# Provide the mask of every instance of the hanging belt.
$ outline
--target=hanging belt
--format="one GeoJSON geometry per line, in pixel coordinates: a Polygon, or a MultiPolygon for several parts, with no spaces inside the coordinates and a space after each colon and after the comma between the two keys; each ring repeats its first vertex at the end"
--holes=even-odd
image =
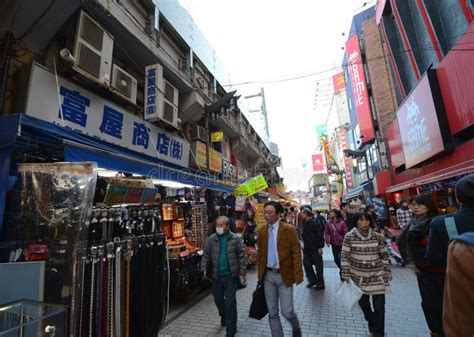
{"type": "Polygon", "coordinates": [[[98,299],[97,318],[96,337],[103,337],[104,305],[104,289],[105,259],[102,251],[102,254],[99,254],[99,265],[98,284],[97,295],[98,299]]]}
{"type": "Polygon", "coordinates": [[[107,243],[107,266],[108,270],[107,274],[108,278],[107,287],[107,312],[106,327],[107,325],[106,336],[109,337],[114,337],[114,277],[114,269],[115,263],[114,265],[113,243],[107,243]]]}
{"type": "Polygon", "coordinates": [[[126,284],[126,289],[125,293],[126,299],[126,307],[125,328],[125,337],[129,337],[130,321],[130,282],[131,276],[130,278],[131,266],[131,259],[132,249],[131,242],[130,240],[127,244],[127,254],[126,261],[127,259],[126,284]]]}
{"type": "Polygon", "coordinates": [[[107,305],[108,289],[108,262],[106,257],[105,255],[103,259],[104,261],[104,275],[103,279],[102,298],[103,307],[102,312],[102,321],[101,332],[101,336],[97,336],[100,337],[106,337],[107,329],[107,315],[108,309],[107,305]]]}
{"type": "Polygon", "coordinates": [[[95,315],[94,310],[96,304],[95,299],[95,293],[96,276],[97,254],[97,250],[96,248],[92,248],[91,254],[92,258],[91,273],[91,290],[90,299],[89,322],[89,337],[94,337],[95,335],[94,323],[96,319],[95,315]]]}
{"type": "Polygon", "coordinates": [[[81,274],[82,272],[81,279],[81,286],[80,284],[81,289],[82,289],[80,298],[79,321],[78,327],[77,331],[79,332],[79,336],[81,337],[82,336],[83,316],[84,300],[85,292],[85,273],[86,259],[84,256],[81,260],[81,274]]]}
{"type": "Polygon", "coordinates": [[[122,303],[123,305],[122,296],[122,258],[121,247],[116,249],[115,260],[115,302],[114,306],[115,310],[115,337],[122,337],[122,303]]]}

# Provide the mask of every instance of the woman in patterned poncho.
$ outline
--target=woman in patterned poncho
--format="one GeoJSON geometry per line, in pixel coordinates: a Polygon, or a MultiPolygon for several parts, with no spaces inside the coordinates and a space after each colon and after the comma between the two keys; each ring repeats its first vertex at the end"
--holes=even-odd
{"type": "Polygon", "coordinates": [[[389,282],[392,278],[389,266],[389,258],[385,246],[385,242],[383,236],[373,231],[372,217],[366,213],[358,213],[355,218],[356,227],[346,234],[344,238],[341,257],[341,265],[342,277],[345,282],[349,282],[350,279],[362,290],[363,294],[359,302],[361,308],[368,323],[368,327],[370,332],[374,333],[374,336],[384,336],[385,294],[390,291],[389,282]],[[374,310],[371,309],[370,298],[371,296],[374,310]]]}

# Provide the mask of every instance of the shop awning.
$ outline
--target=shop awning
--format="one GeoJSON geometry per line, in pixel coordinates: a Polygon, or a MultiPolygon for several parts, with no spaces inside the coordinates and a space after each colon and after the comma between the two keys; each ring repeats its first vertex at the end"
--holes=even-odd
{"type": "Polygon", "coordinates": [[[155,179],[173,181],[188,185],[225,192],[233,192],[233,187],[217,183],[213,178],[204,173],[197,174],[186,169],[178,169],[166,166],[162,163],[154,162],[139,157],[135,157],[120,153],[109,153],[104,150],[86,147],[82,145],[66,142],[65,151],[65,160],[71,162],[92,161],[97,163],[99,167],[111,170],[137,174],[155,179]]]}
{"type": "Polygon", "coordinates": [[[350,190],[347,194],[343,196],[343,201],[347,201],[348,200],[356,197],[362,194],[364,190],[363,190],[362,186],[359,186],[355,188],[350,190]]]}
{"type": "Polygon", "coordinates": [[[403,190],[409,188],[423,185],[447,179],[461,175],[469,173],[474,172],[474,159],[472,159],[467,161],[453,166],[424,176],[418,177],[414,179],[392,186],[386,189],[386,193],[390,193],[403,190]]]}
{"type": "MultiPolygon", "coordinates": [[[[92,137],[87,136],[48,122],[29,116],[22,114],[4,116],[0,117],[0,125],[4,126],[4,122],[9,125],[9,130],[21,130],[21,136],[26,137],[31,134],[40,135],[49,139],[54,139],[63,144],[65,160],[74,162],[83,161],[90,161],[97,162],[98,166],[106,169],[133,173],[157,179],[173,181],[185,184],[193,185],[198,187],[226,192],[232,192],[234,187],[227,185],[218,183],[216,177],[207,175],[207,173],[183,167],[117,146],[92,137]]],[[[17,137],[17,134],[12,132],[10,138],[17,137]]]]}
{"type": "Polygon", "coordinates": [[[347,201],[347,200],[355,198],[363,194],[365,190],[366,191],[369,191],[373,189],[373,186],[371,181],[369,181],[364,184],[357,187],[351,190],[345,195],[343,197],[343,201],[347,201]]]}

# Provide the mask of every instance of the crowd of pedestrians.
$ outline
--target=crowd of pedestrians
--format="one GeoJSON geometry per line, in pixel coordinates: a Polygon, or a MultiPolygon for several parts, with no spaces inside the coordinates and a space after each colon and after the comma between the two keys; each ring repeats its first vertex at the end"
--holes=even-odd
{"type": "MultiPolygon", "coordinates": [[[[323,246],[331,246],[335,264],[339,268],[341,281],[355,284],[363,292],[358,302],[370,332],[373,336],[380,337],[385,335],[385,294],[389,293],[392,276],[385,237],[385,224],[380,221],[373,204],[352,213],[348,204],[342,203],[339,209],[330,209],[327,219],[319,212],[314,213],[310,206],[302,206],[298,212],[294,209],[285,210],[279,202],[267,202],[264,207],[264,215],[267,225],[260,227],[257,237],[258,257],[258,280],[263,286],[272,336],[284,336],[279,313],[291,324],[294,336],[302,336],[300,324],[293,305],[293,287],[303,282],[303,267],[307,280],[307,287],[319,291],[325,290],[323,256],[323,246]],[[283,220],[285,212],[289,223],[283,220]]],[[[405,200],[400,201],[399,208],[390,210],[392,225],[399,227],[401,232],[396,239],[403,259],[416,274],[424,316],[432,337],[474,337],[474,202],[474,175],[469,175],[459,180],[455,188],[456,198],[461,207],[456,213],[436,217],[436,206],[430,194],[420,194],[411,200],[411,205],[405,200]]],[[[226,326],[228,336],[233,336],[237,331],[236,291],[238,282],[245,283],[246,265],[245,249],[241,239],[229,230],[230,219],[222,215],[216,221],[216,233],[209,237],[203,253],[202,271],[206,272],[209,265],[213,266],[213,282],[212,291],[221,320],[222,326],[226,326]]]]}

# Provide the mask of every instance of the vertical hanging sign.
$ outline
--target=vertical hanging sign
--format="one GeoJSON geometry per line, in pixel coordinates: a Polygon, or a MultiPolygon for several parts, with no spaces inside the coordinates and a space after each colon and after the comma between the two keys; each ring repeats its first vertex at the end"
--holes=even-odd
{"type": "MultiPolygon", "coordinates": [[[[343,156],[344,160],[344,169],[346,177],[347,188],[349,189],[354,187],[352,174],[350,160],[347,156],[343,156]]],[[[340,130],[340,137],[341,141],[342,149],[349,149],[349,144],[348,144],[346,131],[342,128],[340,130]]]]}
{"type": "Polygon", "coordinates": [[[357,117],[360,129],[362,143],[366,143],[375,139],[375,134],[370,103],[364,71],[358,37],[355,33],[346,43],[346,50],[348,62],[348,67],[352,85],[353,97],[355,104],[357,117]]]}
{"type": "Polygon", "coordinates": [[[145,67],[145,76],[144,99],[144,116],[145,120],[154,121],[161,117],[161,113],[163,102],[163,91],[164,87],[163,78],[163,67],[159,64],[156,64],[145,67]]]}

